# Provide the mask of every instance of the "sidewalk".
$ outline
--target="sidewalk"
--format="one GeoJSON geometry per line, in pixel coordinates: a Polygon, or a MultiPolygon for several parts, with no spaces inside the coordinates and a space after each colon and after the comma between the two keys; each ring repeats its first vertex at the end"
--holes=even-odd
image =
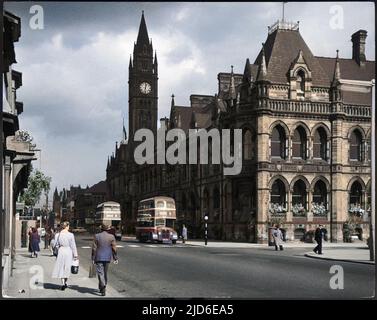
{"type": "Polygon", "coordinates": [[[68,280],[68,287],[65,291],[60,290],[61,286],[60,279],[53,279],[51,276],[55,261],[55,257],[51,255],[51,250],[42,249],[37,258],[31,258],[27,248],[17,249],[13,271],[13,275],[10,279],[9,288],[3,291],[3,298],[15,298],[19,299],[28,298],[36,299],[41,298],[84,298],[91,299],[100,297],[105,298],[125,297],[109,286],[106,291],[106,296],[102,297],[98,291],[98,282],[97,278],[88,278],[89,272],[89,265],[80,265],[78,275],[72,274],[68,280]]]}
{"type": "MultiPolygon", "coordinates": [[[[236,242],[214,241],[208,240],[207,245],[205,245],[204,240],[190,240],[185,242],[187,245],[203,247],[218,248],[264,248],[268,247],[268,244],[264,244],[241,242],[236,242]]],[[[323,242],[323,248],[358,248],[363,247],[367,248],[366,242],[361,242],[347,243],[335,243],[323,242]]],[[[288,241],[284,243],[284,248],[309,248],[313,249],[316,245],[316,243],[306,243],[299,241],[288,241]]],[[[180,241],[176,243],[182,243],[180,241]]]]}
{"type": "Polygon", "coordinates": [[[328,260],[342,261],[347,262],[351,262],[369,264],[375,265],[375,261],[370,261],[370,252],[367,246],[364,247],[350,248],[344,248],[332,249],[334,248],[329,249],[323,248],[323,254],[319,255],[313,252],[306,253],[305,256],[312,258],[328,260]]]}

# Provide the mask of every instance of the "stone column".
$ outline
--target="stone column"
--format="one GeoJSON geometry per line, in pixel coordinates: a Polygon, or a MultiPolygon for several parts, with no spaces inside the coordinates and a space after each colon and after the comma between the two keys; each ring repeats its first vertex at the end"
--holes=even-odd
{"type": "Polygon", "coordinates": [[[5,235],[4,242],[4,253],[9,255],[11,228],[10,230],[11,222],[11,167],[11,157],[8,155],[5,156],[4,167],[4,200],[5,218],[4,222],[5,228],[4,237],[5,235]]]}

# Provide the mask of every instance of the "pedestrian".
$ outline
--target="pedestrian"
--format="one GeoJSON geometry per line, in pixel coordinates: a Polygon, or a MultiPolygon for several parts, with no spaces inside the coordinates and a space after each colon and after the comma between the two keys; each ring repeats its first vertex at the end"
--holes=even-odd
{"type": "Polygon", "coordinates": [[[273,231],[272,230],[272,235],[274,240],[275,250],[278,251],[278,249],[283,250],[283,235],[281,230],[280,229],[280,225],[276,225],[273,231]]]}
{"type": "Polygon", "coordinates": [[[40,240],[40,236],[39,236],[37,228],[32,228],[32,231],[30,236],[31,250],[31,257],[35,256],[37,259],[38,255],[38,252],[40,252],[40,248],[39,246],[40,240]]]}
{"type": "Polygon", "coordinates": [[[32,258],[32,243],[31,239],[32,229],[34,229],[30,226],[27,232],[28,246],[28,251],[31,255],[32,258]]]}
{"type": "Polygon", "coordinates": [[[322,254],[322,240],[323,236],[322,225],[320,225],[316,228],[315,232],[315,236],[314,236],[316,243],[317,241],[317,245],[313,250],[314,252],[318,254],[322,254]]]}
{"type": "Polygon", "coordinates": [[[185,225],[186,224],[183,224],[182,229],[182,243],[186,243],[185,242],[187,239],[187,229],[185,225]]]}
{"type": "Polygon", "coordinates": [[[45,245],[44,249],[48,249],[50,240],[51,233],[50,232],[50,228],[48,227],[46,227],[45,235],[44,240],[45,245]]]}
{"type": "Polygon", "coordinates": [[[111,227],[105,224],[101,224],[101,232],[96,234],[95,235],[92,247],[92,263],[96,265],[96,270],[98,275],[99,285],[99,291],[103,297],[106,295],[107,276],[109,264],[113,258],[114,260],[114,264],[118,264],[118,260],[116,246],[116,240],[114,235],[108,232],[111,227]]]}
{"type": "Polygon", "coordinates": [[[52,231],[52,237],[50,243],[50,248],[53,256],[54,250],[54,248],[58,238],[58,235],[60,231],[60,224],[58,224],[56,228],[52,231]]]}
{"type": "Polygon", "coordinates": [[[71,273],[71,267],[74,260],[78,260],[78,255],[75,240],[73,233],[69,232],[69,222],[63,222],[60,233],[55,238],[57,242],[54,244],[59,246],[57,257],[53,271],[52,278],[60,278],[62,283],[61,290],[65,290],[68,286],[67,281],[71,273]]]}

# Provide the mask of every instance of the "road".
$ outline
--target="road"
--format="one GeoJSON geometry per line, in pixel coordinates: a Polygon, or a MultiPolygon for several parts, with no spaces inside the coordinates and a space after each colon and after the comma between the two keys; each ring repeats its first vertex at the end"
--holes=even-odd
{"type": "MultiPolygon", "coordinates": [[[[269,247],[246,249],[197,247],[180,244],[173,245],[167,244],[143,244],[133,241],[122,241],[117,243],[118,249],[119,265],[111,265],[109,272],[109,284],[125,297],[140,298],[255,298],[272,299],[355,299],[371,297],[374,293],[374,266],[354,263],[328,261],[309,258],[303,255],[309,248],[288,248],[283,251],[275,251],[269,247]],[[330,288],[330,278],[335,275],[330,273],[330,267],[336,264],[343,267],[344,273],[344,290],[334,290],[330,288]]],[[[81,235],[76,238],[81,263],[87,270],[90,263],[91,244],[92,237],[88,235],[81,235]]]]}

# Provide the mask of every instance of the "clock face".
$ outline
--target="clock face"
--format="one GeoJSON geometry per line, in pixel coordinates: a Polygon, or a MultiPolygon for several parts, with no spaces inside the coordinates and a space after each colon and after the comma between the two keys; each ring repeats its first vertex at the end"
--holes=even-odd
{"type": "Polygon", "coordinates": [[[151,91],[151,85],[149,83],[145,82],[144,82],[140,84],[140,91],[144,94],[149,94],[151,91]]]}

